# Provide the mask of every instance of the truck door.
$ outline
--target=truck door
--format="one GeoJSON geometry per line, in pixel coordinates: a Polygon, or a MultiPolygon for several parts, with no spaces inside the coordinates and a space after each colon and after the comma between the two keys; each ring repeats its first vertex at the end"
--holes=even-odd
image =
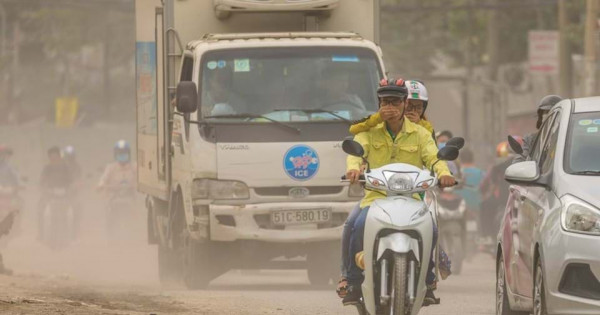
{"type": "Polygon", "coordinates": [[[163,40],[164,34],[163,11],[160,0],[136,0],[136,74],[137,132],[138,174],[138,187],[140,191],[160,198],[164,200],[168,198],[168,183],[167,178],[168,164],[167,135],[169,108],[165,106],[164,87],[164,49],[163,40]]]}

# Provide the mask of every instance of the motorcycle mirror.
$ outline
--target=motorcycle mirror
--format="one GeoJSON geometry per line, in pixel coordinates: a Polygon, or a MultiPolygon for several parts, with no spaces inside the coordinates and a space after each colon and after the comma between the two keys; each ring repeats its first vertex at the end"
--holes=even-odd
{"type": "Polygon", "coordinates": [[[447,145],[453,146],[460,150],[461,149],[464,147],[465,142],[464,138],[460,137],[453,137],[446,142],[446,146],[447,145]]]}
{"type": "Polygon", "coordinates": [[[361,144],[353,140],[347,139],[343,141],[342,146],[343,151],[348,154],[354,156],[359,157],[363,157],[364,153],[364,150],[361,144]]]}
{"type": "Polygon", "coordinates": [[[508,142],[511,149],[516,153],[520,155],[523,155],[523,149],[521,145],[513,136],[509,135],[508,138],[508,142]]]}
{"type": "Polygon", "coordinates": [[[440,160],[448,161],[452,161],[457,159],[459,154],[459,150],[457,147],[450,145],[446,145],[446,146],[438,151],[437,158],[440,160]]]}

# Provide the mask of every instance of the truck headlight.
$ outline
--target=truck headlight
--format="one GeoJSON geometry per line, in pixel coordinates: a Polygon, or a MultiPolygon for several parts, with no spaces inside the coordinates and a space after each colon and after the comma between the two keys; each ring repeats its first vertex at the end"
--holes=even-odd
{"type": "Polygon", "coordinates": [[[570,195],[566,195],[563,199],[563,208],[561,218],[563,229],[570,232],[595,235],[600,235],[600,210],[589,204],[570,195]]]}
{"type": "Polygon", "coordinates": [[[193,181],[192,188],[192,198],[197,199],[223,199],[227,200],[236,199],[249,199],[249,189],[245,183],[238,181],[203,179],[197,179],[193,181]]]}
{"type": "Polygon", "coordinates": [[[394,173],[388,180],[388,186],[390,190],[402,192],[403,191],[409,191],[413,190],[413,178],[409,174],[403,173],[394,173]]]}

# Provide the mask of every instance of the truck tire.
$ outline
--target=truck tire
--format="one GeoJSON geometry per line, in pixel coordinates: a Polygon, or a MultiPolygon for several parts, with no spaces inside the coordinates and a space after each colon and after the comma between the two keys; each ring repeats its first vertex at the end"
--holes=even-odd
{"type": "Polygon", "coordinates": [[[328,286],[331,279],[335,284],[340,276],[339,264],[341,253],[339,244],[335,242],[325,242],[312,245],[309,249],[307,255],[307,272],[309,281],[311,285],[320,286],[328,286]]]}
{"type": "Polygon", "coordinates": [[[183,259],[183,264],[182,268],[183,276],[183,281],[186,287],[191,290],[197,290],[206,289],[211,281],[219,276],[223,273],[228,270],[226,261],[219,253],[225,250],[208,241],[202,241],[193,240],[187,234],[184,238],[183,259]]]}
{"type": "Polygon", "coordinates": [[[178,281],[181,276],[180,272],[181,268],[181,261],[179,256],[175,250],[171,249],[166,246],[159,244],[158,247],[158,269],[160,283],[163,285],[174,282],[178,281]]]}

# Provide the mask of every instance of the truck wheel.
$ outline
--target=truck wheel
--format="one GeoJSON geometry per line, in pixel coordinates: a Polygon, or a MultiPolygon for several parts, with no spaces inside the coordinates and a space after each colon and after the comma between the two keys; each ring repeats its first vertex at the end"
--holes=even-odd
{"type": "Polygon", "coordinates": [[[179,271],[180,273],[181,268],[180,259],[178,256],[176,251],[165,246],[158,244],[158,265],[159,279],[162,285],[170,282],[177,281],[180,276],[179,271]]]}
{"type": "Polygon", "coordinates": [[[184,238],[183,261],[183,278],[185,286],[191,290],[198,290],[207,288],[211,280],[215,279],[223,273],[228,270],[226,263],[218,253],[224,249],[218,248],[208,241],[201,242],[191,239],[188,235],[184,238]]]}
{"type": "Polygon", "coordinates": [[[327,243],[319,244],[315,244],[313,248],[310,248],[307,257],[307,271],[309,280],[312,285],[321,286],[328,285],[330,280],[336,282],[340,276],[339,263],[341,255],[338,243],[330,242],[327,243]]]}

